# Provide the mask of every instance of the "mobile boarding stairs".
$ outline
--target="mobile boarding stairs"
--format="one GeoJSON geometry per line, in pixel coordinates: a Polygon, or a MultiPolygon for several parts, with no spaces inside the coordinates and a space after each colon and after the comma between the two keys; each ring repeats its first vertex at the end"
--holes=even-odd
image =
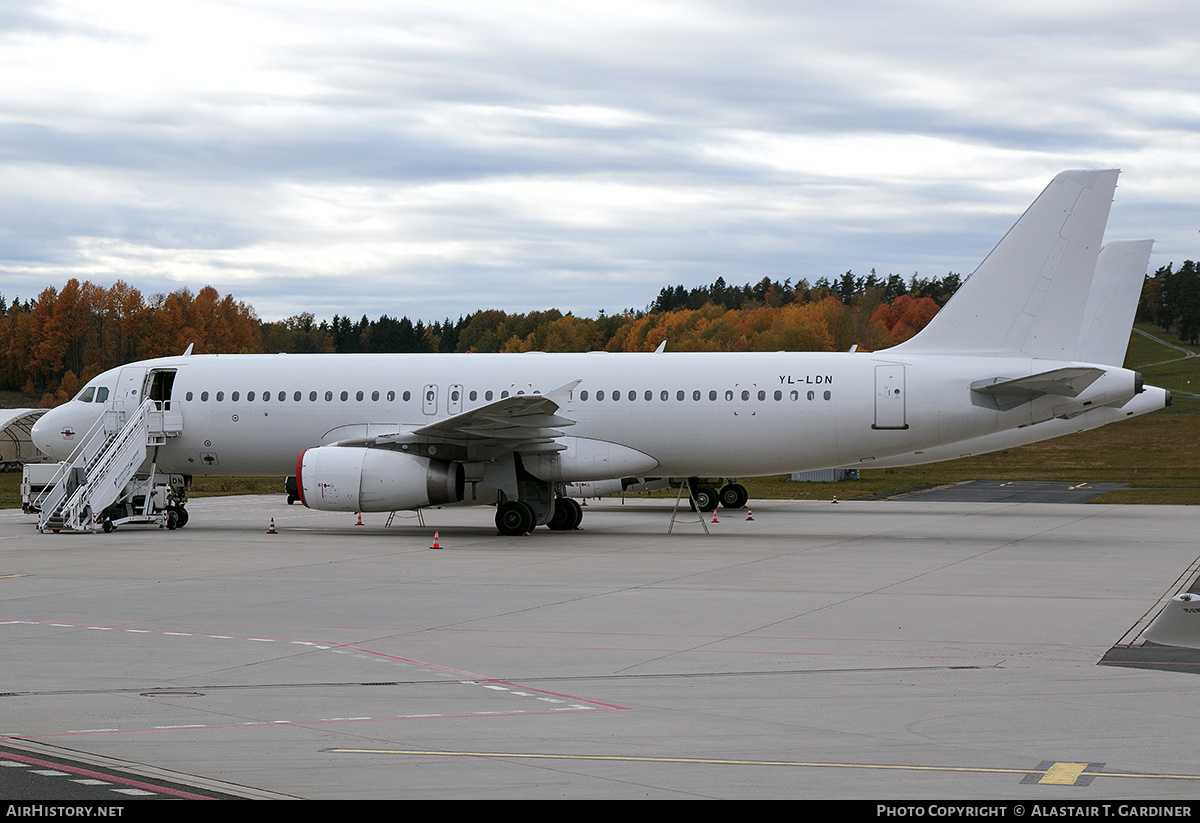
{"type": "Polygon", "coordinates": [[[38,510],[38,532],[113,530],[117,525],[128,523],[154,524],[173,529],[186,517],[182,509],[183,476],[157,474],[153,460],[147,472],[138,472],[152,451],[182,431],[182,413],[171,409],[172,402],[147,399],[130,415],[122,401],[108,401],[103,415],[84,436],[69,458],[60,464],[43,489],[31,499],[30,508],[38,510]]]}

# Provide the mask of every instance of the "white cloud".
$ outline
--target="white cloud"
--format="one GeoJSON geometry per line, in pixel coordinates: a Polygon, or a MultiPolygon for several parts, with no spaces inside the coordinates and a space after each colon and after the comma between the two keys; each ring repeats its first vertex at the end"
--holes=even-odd
{"type": "Polygon", "coordinates": [[[1200,14],[1189,2],[1025,2],[977,6],[932,0],[902,3],[486,3],[150,2],[65,0],[1,10],[0,165],[0,294],[28,296],[71,277],[129,281],[148,292],[211,284],[250,302],[268,319],[297,312],[444,317],[491,305],[516,311],[554,307],[585,313],[647,304],[665,284],[830,276],[847,270],[934,274],[971,269],[1055,172],[1072,166],[1124,167],[1110,235],[1157,237],[1153,266],[1195,257],[1200,70],[1194,58],[1200,14]]]}

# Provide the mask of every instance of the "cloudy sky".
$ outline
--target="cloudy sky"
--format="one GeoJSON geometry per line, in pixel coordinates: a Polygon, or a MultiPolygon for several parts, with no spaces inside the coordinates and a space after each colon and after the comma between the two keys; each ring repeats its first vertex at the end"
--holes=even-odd
{"type": "Polygon", "coordinates": [[[0,295],[27,298],[74,277],[107,285],[120,278],[149,294],[210,285],[252,304],[265,320],[299,313],[454,318],[480,307],[522,311],[555,307],[584,315],[645,307],[664,285],[836,277],[843,271],[935,275],[970,272],[1056,172],[1068,168],[1123,168],[1107,237],[1157,239],[1151,267],[1200,258],[1200,8],[1194,1],[1012,0],[1005,2],[756,2],[611,2],[190,0],[0,0],[0,295]]]}

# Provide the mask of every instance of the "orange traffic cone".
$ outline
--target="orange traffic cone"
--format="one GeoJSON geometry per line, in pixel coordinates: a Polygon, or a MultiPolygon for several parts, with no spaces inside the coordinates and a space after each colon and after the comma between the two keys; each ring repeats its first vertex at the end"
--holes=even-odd
{"type": "Polygon", "coordinates": [[[270,526],[266,534],[277,534],[276,528],[275,526],[274,519],[273,516],[270,520],[270,526]]]}
{"type": "Polygon", "coordinates": [[[836,494],[833,495],[832,503],[834,504],[838,504],[838,500],[837,499],[836,494]]]}
{"type": "Polygon", "coordinates": [[[435,536],[434,534],[433,545],[429,548],[439,550],[441,549],[439,542],[439,532],[435,530],[435,536]]]}
{"type": "Polygon", "coordinates": [[[715,524],[720,522],[719,521],[717,515],[717,509],[714,508],[713,512],[713,516],[711,522],[715,524]]]}
{"type": "Polygon", "coordinates": [[[357,521],[355,525],[358,526],[363,526],[364,524],[362,520],[361,513],[362,512],[358,512],[357,515],[357,521]]]}
{"type": "Polygon", "coordinates": [[[754,519],[752,514],[752,510],[748,508],[747,513],[746,521],[753,521],[754,519]]]}

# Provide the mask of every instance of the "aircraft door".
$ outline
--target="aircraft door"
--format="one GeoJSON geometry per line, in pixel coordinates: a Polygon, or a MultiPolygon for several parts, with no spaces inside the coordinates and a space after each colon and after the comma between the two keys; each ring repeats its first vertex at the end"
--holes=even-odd
{"type": "Polygon", "coordinates": [[[176,376],[176,369],[151,369],[146,376],[142,396],[143,401],[148,398],[155,401],[158,409],[163,415],[161,426],[164,431],[178,431],[182,429],[182,405],[172,399],[173,386],[176,376]]]}
{"type": "Polygon", "coordinates": [[[875,416],[874,429],[907,429],[905,391],[905,367],[901,365],[881,365],[875,367],[875,416]]]}
{"type": "Polygon", "coordinates": [[[147,368],[142,367],[131,366],[122,368],[119,374],[116,387],[110,399],[118,404],[117,409],[123,408],[131,412],[137,409],[143,399],[142,393],[146,383],[147,368]]]}
{"type": "Polygon", "coordinates": [[[459,414],[462,410],[462,402],[463,388],[461,384],[454,384],[449,387],[448,396],[448,412],[452,415],[459,414]]]}
{"type": "Polygon", "coordinates": [[[423,412],[427,415],[433,415],[437,413],[437,399],[438,387],[435,385],[426,385],[423,389],[423,412]]]}

